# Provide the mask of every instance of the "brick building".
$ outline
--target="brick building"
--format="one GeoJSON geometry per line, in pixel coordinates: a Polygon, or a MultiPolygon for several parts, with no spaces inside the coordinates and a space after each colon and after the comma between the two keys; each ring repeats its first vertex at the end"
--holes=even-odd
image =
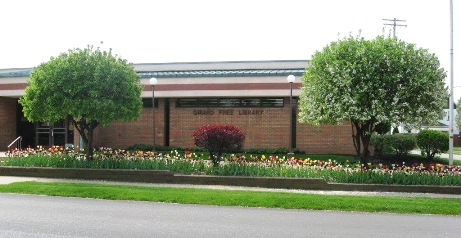
{"type": "MultiPolygon", "coordinates": [[[[175,63],[135,64],[134,66],[145,87],[142,93],[144,106],[140,119],[135,122],[115,122],[106,127],[98,127],[95,132],[94,145],[117,148],[121,148],[136,144],[153,144],[188,147],[193,147],[192,132],[197,128],[208,123],[232,124],[242,129],[246,135],[245,148],[263,148],[290,147],[290,134],[295,147],[310,153],[355,154],[351,138],[351,128],[349,124],[329,126],[314,127],[296,122],[290,127],[290,112],[296,118],[297,97],[301,85],[300,78],[307,65],[307,61],[289,61],[213,62],[175,63]],[[290,85],[286,79],[289,74],[296,76],[296,80],[293,84],[293,104],[290,108],[290,85]],[[159,81],[154,87],[155,102],[152,106],[152,87],[149,82],[149,78],[155,78],[159,81]]],[[[22,146],[79,144],[79,137],[67,120],[52,124],[44,122],[36,123],[28,122],[23,116],[21,107],[17,99],[23,95],[31,69],[2,69],[0,73],[0,150],[6,150],[7,145],[20,135],[23,139],[22,146]]]]}

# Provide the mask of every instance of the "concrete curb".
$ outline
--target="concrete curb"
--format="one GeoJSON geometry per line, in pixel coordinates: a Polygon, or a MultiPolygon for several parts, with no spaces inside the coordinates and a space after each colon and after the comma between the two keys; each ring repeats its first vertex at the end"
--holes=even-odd
{"type": "Polygon", "coordinates": [[[372,192],[393,192],[416,193],[455,194],[461,195],[461,186],[433,186],[411,185],[394,185],[372,184],[355,184],[327,183],[322,179],[288,178],[255,177],[233,176],[216,176],[194,175],[176,175],[169,171],[161,170],[127,170],[95,169],[54,168],[30,167],[0,167],[0,176],[7,176],[48,178],[112,181],[125,182],[160,183],[165,184],[215,185],[230,186],[253,187],[279,189],[318,190],[331,191],[349,191],[372,192]]]}

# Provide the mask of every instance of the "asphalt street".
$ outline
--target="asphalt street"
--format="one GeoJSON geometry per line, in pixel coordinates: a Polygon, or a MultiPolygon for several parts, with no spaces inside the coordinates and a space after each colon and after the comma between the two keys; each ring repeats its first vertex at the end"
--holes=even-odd
{"type": "Polygon", "coordinates": [[[459,237],[459,224],[461,224],[461,216],[416,215],[377,213],[294,210],[236,207],[227,207],[173,204],[149,202],[123,201],[110,201],[106,200],[10,194],[0,194],[0,237],[160,237],[344,237],[459,237]]]}

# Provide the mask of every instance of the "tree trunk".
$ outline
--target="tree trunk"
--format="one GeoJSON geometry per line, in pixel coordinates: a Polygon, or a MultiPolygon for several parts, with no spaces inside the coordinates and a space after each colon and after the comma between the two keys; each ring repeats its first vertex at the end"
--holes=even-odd
{"type": "Polygon", "coordinates": [[[93,160],[93,134],[94,128],[89,127],[88,130],[87,138],[88,140],[86,144],[85,145],[85,149],[86,155],[89,160],[93,160]]]}
{"type": "Polygon", "coordinates": [[[351,120],[352,130],[353,136],[352,134],[354,146],[358,157],[359,158],[362,165],[366,167],[368,166],[369,158],[370,154],[369,147],[371,136],[374,130],[374,124],[373,120],[368,121],[365,123],[361,123],[357,121],[351,120]]]}
{"type": "Polygon", "coordinates": [[[88,122],[87,122],[85,118],[81,118],[78,122],[72,118],[72,122],[82,138],[84,142],[84,148],[87,159],[92,160],[94,155],[93,148],[93,134],[94,130],[99,124],[99,122],[92,120],[88,122]]]}

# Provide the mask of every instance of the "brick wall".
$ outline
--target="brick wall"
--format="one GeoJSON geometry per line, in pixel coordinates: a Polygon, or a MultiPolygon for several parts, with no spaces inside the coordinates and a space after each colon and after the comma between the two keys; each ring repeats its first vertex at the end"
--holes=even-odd
{"type": "MultiPolygon", "coordinates": [[[[214,123],[235,125],[244,131],[246,135],[245,148],[266,148],[289,147],[289,107],[287,102],[283,108],[176,108],[175,99],[170,99],[170,146],[193,147],[192,132],[202,125],[214,123]]],[[[315,127],[297,122],[297,148],[309,153],[322,154],[354,154],[354,149],[351,138],[351,126],[347,123],[340,125],[315,127]]],[[[94,147],[102,147],[123,148],[135,144],[152,144],[152,108],[142,109],[142,114],[139,120],[135,122],[115,122],[106,127],[99,126],[95,132],[94,147]]],[[[160,98],[159,107],[155,109],[156,124],[156,144],[164,146],[164,101],[160,98]]],[[[78,143],[78,137],[74,140],[78,143]]]]}
{"type": "Polygon", "coordinates": [[[16,114],[17,106],[17,99],[13,98],[0,97],[0,151],[6,151],[7,147],[17,136],[16,114]]]}
{"type": "MultiPolygon", "coordinates": [[[[140,118],[134,122],[113,122],[108,126],[104,127],[100,125],[96,128],[94,135],[94,147],[100,147],[123,148],[136,144],[144,144],[153,145],[153,140],[152,136],[153,130],[152,131],[153,124],[152,117],[153,115],[152,108],[146,108],[142,110],[140,118]]],[[[155,108],[155,119],[156,144],[163,145],[164,143],[164,100],[159,100],[158,108],[155,108]]],[[[78,137],[74,141],[78,142],[78,137]]]]}
{"type": "Polygon", "coordinates": [[[193,144],[192,133],[199,127],[206,124],[218,123],[219,124],[231,124],[240,128],[246,134],[245,147],[250,148],[256,147],[257,148],[288,147],[289,143],[287,138],[289,134],[289,111],[287,103],[285,108],[215,108],[211,109],[203,108],[176,108],[172,102],[171,106],[170,137],[170,144],[173,145],[191,147],[193,144]],[[204,116],[202,113],[208,113],[204,116]]]}
{"type": "Polygon", "coordinates": [[[346,123],[339,125],[323,125],[318,127],[305,124],[300,124],[298,121],[297,126],[297,148],[301,149],[307,153],[318,154],[355,154],[355,149],[353,145],[351,128],[350,124],[346,123]]]}

